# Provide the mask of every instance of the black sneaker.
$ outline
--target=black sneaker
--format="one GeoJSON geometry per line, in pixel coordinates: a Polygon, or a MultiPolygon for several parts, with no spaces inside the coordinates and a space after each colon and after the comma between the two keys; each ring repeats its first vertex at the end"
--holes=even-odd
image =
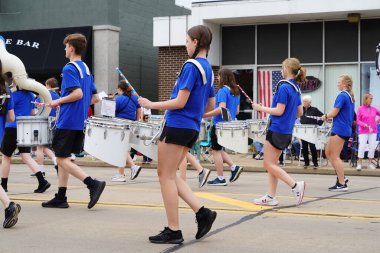
{"type": "Polygon", "coordinates": [[[231,175],[229,181],[232,182],[236,181],[239,177],[242,171],[243,171],[243,167],[237,166],[236,166],[234,171],[231,171],[231,175]]]}
{"type": "Polygon", "coordinates": [[[18,219],[18,214],[19,214],[21,210],[21,206],[18,204],[13,203],[15,202],[10,202],[9,206],[5,209],[5,219],[3,223],[3,227],[6,228],[10,228],[14,226],[17,223],[18,219]]]}
{"type": "Polygon", "coordinates": [[[49,187],[50,189],[51,184],[47,181],[46,182],[46,179],[44,183],[39,185],[37,189],[34,190],[34,193],[41,193],[45,192],[49,187]]]}
{"type": "Polygon", "coordinates": [[[309,164],[304,164],[303,168],[306,169],[309,167],[309,164]]]}
{"type": "Polygon", "coordinates": [[[313,167],[313,169],[318,169],[319,167],[319,165],[318,164],[314,164],[313,167]]]}
{"type": "Polygon", "coordinates": [[[88,187],[88,188],[90,192],[90,201],[88,204],[88,209],[91,209],[98,201],[106,185],[106,182],[102,181],[99,181],[95,179],[95,183],[93,187],[88,187]]]}
{"type": "Polygon", "coordinates": [[[42,203],[42,207],[49,208],[69,208],[69,205],[67,201],[67,197],[61,200],[62,199],[58,199],[58,194],[55,194],[55,197],[52,199],[46,202],[44,202],[42,203]]]}
{"type": "Polygon", "coordinates": [[[348,187],[346,182],[344,185],[343,185],[338,182],[335,185],[327,189],[330,191],[337,192],[343,192],[348,191],[348,187]]]}
{"type": "MultiPolygon", "coordinates": [[[[44,172],[42,172],[43,177],[45,178],[46,177],[46,173],[44,172]]],[[[30,177],[36,177],[36,174],[30,174],[30,177]]]]}
{"type": "Polygon", "coordinates": [[[149,237],[149,241],[152,243],[163,244],[179,244],[183,242],[184,241],[181,230],[175,231],[171,230],[169,227],[165,227],[163,231],[161,231],[158,235],[149,237]]]}
{"type": "Polygon", "coordinates": [[[212,225],[216,218],[217,214],[216,212],[202,206],[196,214],[196,221],[198,224],[198,228],[197,233],[195,238],[198,239],[202,238],[205,235],[211,230],[212,225]]]}
{"type": "MultiPolygon", "coordinates": [[[[348,177],[344,177],[345,184],[347,184],[349,182],[349,178],[348,177]]],[[[338,176],[336,179],[336,183],[340,183],[339,182],[338,176]]]]}

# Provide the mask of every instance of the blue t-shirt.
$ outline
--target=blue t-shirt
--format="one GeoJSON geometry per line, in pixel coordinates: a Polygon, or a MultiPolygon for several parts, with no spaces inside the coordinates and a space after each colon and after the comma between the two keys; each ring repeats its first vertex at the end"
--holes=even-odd
{"type": "Polygon", "coordinates": [[[208,98],[216,96],[215,95],[214,87],[212,77],[212,69],[207,59],[203,58],[195,58],[202,66],[206,74],[207,83],[203,84],[202,77],[197,67],[192,63],[186,63],[176,82],[171,95],[171,99],[177,98],[179,90],[187,89],[190,91],[190,95],[186,104],[183,109],[168,110],[166,114],[166,126],[178,128],[192,129],[199,132],[202,118],[208,98]]]}
{"type": "MultiPolygon", "coordinates": [[[[222,87],[222,88],[218,90],[216,97],[216,101],[215,108],[219,108],[219,103],[223,102],[226,103],[226,107],[229,111],[231,116],[231,120],[235,120],[236,116],[236,112],[238,107],[240,103],[240,95],[236,96],[234,96],[231,92],[229,87],[225,86],[222,87]]],[[[220,122],[224,121],[221,114],[218,115],[213,117],[213,125],[215,125],[219,122],[220,122]]]]}
{"type": "Polygon", "coordinates": [[[136,120],[136,110],[141,107],[138,102],[138,96],[132,94],[131,97],[127,96],[128,95],[123,95],[116,97],[116,107],[115,116],[121,118],[132,120],[136,120]]]}
{"type": "MultiPolygon", "coordinates": [[[[51,90],[49,90],[50,94],[51,94],[52,100],[55,100],[60,98],[60,96],[55,92],[51,90]]],[[[57,110],[56,108],[52,108],[50,113],[49,116],[55,117],[56,115],[56,110],[57,110]]],[[[41,102],[41,99],[38,97],[36,100],[36,102],[41,102]]]]}
{"type": "MultiPolygon", "coordinates": [[[[277,107],[277,103],[285,104],[285,109],[283,115],[279,116],[270,115],[271,124],[269,128],[270,131],[282,134],[292,134],[295,121],[297,117],[297,112],[298,106],[302,104],[301,100],[300,93],[296,91],[294,87],[290,84],[284,81],[279,87],[273,98],[272,103],[272,108],[277,107]]],[[[298,86],[294,79],[288,80],[297,87],[298,86]]]]}
{"type": "Polygon", "coordinates": [[[6,124],[7,115],[9,110],[14,110],[14,103],[12,97],[12,96],[10,97],[8,101],[6,101],[4,105],[6,109],[4,113],[5,114],[0,114],[0,143],[2,142],[2,138],[3,138],[4,131],[6,124]]]}
{"type": "Polygon", "coordinates": [[[35,96],[32,92],[20,90],[21,91],[16,91],[12,93],[12,97],[14,105],[14,111],[16,119],[12,122],[7,122],[5,127],[8,128],[17,128],[17,117],[20,116],[31,116],[32,112],[32,111],[35,107],[35,106],[32,102],[36,101],[35,100],[35,96]]]}
{"type": "Polygon", "coordinates": [[[354,102],[351,101],[351,97],[350,96],[346,91],[342,91],[337,97],[334,104],[334,108],[339,108],[340,110],[336,117],[334,117],[332,130],[331,132],[341,136],[350,137],[352,134],[352,127],[354,116],[354,102]]]}
{"type": "Polygon", "coordinates": [[[57,129],[76,130],[84,130],[84,122],[88,116],[88,112],[91,101],[92,95],[97,93],[95,85],[93,80],[93,76],[89,73],[87,73],[85,65],[82,61],[74,61],[80,66],[81,72],[83,76],[81,77],[80,73],[76,67],[73,64],[69,63],[63,68],[62,77],[61,93],[61,97],[65,97],[69,95],[73,90],[77,88],[81,88],[83,95],[82,99],[69,103],[64,103],[60,105],[60,115],[57,124],[57,129]]]}

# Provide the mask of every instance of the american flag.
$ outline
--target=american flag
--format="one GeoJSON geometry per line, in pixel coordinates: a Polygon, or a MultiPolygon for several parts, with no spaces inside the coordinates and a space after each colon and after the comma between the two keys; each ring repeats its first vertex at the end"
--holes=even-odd
{"type": "MultiPolygon", "coordinates": [[[[262,70],[258,71],[258,99],[261,104],[266,107],[271,107],[273,94],[275,88],[277,84],[282,79],[281,71],[279,70],[262,70]]],[[[268,116],[267,115],[266,113],[262,113],[258,116],[262,118],[260,119],[264,119],[268,116]]]]}

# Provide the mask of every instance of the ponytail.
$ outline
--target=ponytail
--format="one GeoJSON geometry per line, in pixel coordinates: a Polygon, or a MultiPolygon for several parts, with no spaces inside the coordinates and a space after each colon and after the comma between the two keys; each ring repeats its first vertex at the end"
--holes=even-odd
{"type": "Polygon", "coordinates": [[[219,88],[221,88],[225,85],[226,85],[230,88],[231,92],[232,95],[236,96],[240,95],[240,92],[238,87],[237,86],[234,74],[233,73],[230,69],[220,69],[219,72],[220,79],[219,82],[219,88]]]}
{"type": "Polygon", "coordinates": [[[353,82],[351,76],[347,75],[348,74],[344,74],[342,75],[337,79],[340,79],[342,83],[346,85],[347,91],[350,95],[352,98],[353,102],[355,102],[353,90],[352,91],[353,82]]]}

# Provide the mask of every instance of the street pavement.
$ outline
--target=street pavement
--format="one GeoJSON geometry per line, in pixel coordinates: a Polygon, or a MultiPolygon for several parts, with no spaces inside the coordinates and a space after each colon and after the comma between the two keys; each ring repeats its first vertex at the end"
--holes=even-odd
{"type": "MultiPolygon", "coordinates": [[[[267,192],[267,175],[262,172],[247,172],[257,165],[258,170],[261,162],[242,156],[240,160],[235,154],[234,159],[241,164],[245,159],[250,164],[237,181],[226,186],[205,186],[199,190],[196,171],[188,170],[188,183],[204,205],[217,211],[218,215],[211,232],[202,240],[195,240],[196,227],[195,215],[184,202],[180,201],[180,224],[185,240],[182,245],[157,245],[149,243],[148,237],[157,234],[167,224],[154,163],[147,169],[143,169],[138,178],[132,181],[114,183],[109,181],[117,170],[90,158],[77,159],[77,163],[87,165],[82,168],[91,176],[107,181],[107,186],[97,205],[91,210],[86,209],[89,198],[88,191],[83,184],[76,179],[70,179],[68,198],[70,209],[46,209],[41,207],[41,202],[51,199],[57,191],[57,177],[51,164],[47,166],[47,178],[53,186],[45,193],[41,194],[32,193],[37,185],[37,180],[29,176],[30,172],[25,165],[12,164],[9,182],[9,196],[22,206],[18,224],[10,229],[0,229],[0,252],[198,252],[361,252],[377,252],[380,245],[378,238],[380,231],[380,178],[377,177],[379,170],[369,171],[374,175],[363,175],[364,170],[358,175],[349,176],[349,191],[337,193],[326,191],[335,183],[336,177],[330,173],[330,169],[306,170],[288,162],[284,169],[296,168],[292,175],[297,180],[306,180],[306,192],[303,204],[295,208],[291,191],[284,183],[279,183],[277,197],[280,203],[278,207],[263,207],[252,204],[253,199],[261,196],[267,192]],[[304,174],[310,170],[311,174],[304,174]]],[[[212,172],[209,179],[215,178],[216,174],[212,172]]],[[[129,178],[130,169],[125,170],[129,178]]],[[[356,170],[347,168],[357,175],[356,170]]],[[[229,171],[225,175],[229,179],[229,171]]]]}

